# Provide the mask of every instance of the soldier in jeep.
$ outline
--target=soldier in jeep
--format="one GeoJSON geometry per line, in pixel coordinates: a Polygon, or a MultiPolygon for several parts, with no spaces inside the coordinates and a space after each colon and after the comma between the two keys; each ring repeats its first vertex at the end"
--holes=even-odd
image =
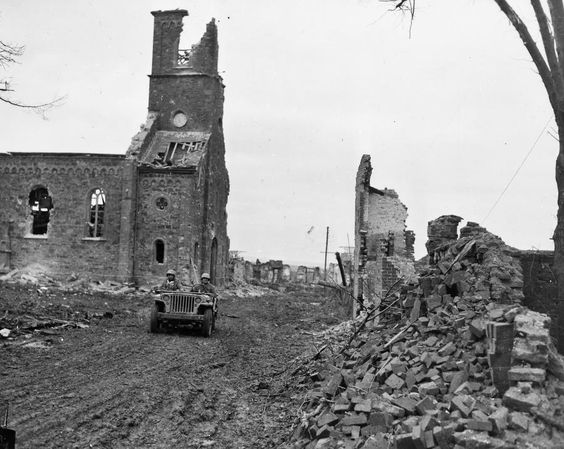
{"type": "Polygon", "coordinates": [[[210,275],[207,273],[203,273],[201,276],[201,283],[193,286],[191,290],[192,292],[205,293],[210,295],[214,297],[218,297],[217,296],[216,288],[210,282],[210,275]]]}
{"type": "Polygon", "coordinates": [[[173,269],[169,269],[166,274],[167,278],[161,285],[158,290],[167,291],[175,291],[180,290],[180,283],[176,278],[176,273],[173,269]]]}

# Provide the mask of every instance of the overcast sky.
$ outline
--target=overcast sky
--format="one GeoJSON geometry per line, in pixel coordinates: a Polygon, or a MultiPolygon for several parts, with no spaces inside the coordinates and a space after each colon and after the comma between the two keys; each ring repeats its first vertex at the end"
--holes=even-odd
{"type": "Polygon", "coordinates": [[[416,257],[425,255],[427,221],[448,213],[480,223],[518,249],[554,249],[550,238],[556,223],[556,188],[553,169],[558,149],[548,99],[536,70],[513,29],[492,0],[420,0],[410,39],[408,17],[388,11],[390,6],[376,0],[283,0],[120,1],[98,0],[4,0],[0,9],[0,40],[27,46],[20,63],[0,75],[10,80],[19,100],[40,103],[64,94],[66,102],[43,119],[39,115],[0,104],[0,151],[24,151],[124,153],[146,117],[153,28],[152,10],[187,9],[181,48],[188,48],[199,40],[212,16],[216,18],[219,34],[219,67],[226,86],[224,124],[227,164],[232,185],[228,205],[228,230],[233,248],[250,260],[282,259],[287,262],[323,265],[326,226],[330,227],[329,252],[354,243],[354,188],[356,171],[363,153],[372,155],[372,186],[394,188],[408,209],[407,227],[416,232],[416,257]],[[493,210],[495,203],[529,152],[530,156],[493,210]]]}

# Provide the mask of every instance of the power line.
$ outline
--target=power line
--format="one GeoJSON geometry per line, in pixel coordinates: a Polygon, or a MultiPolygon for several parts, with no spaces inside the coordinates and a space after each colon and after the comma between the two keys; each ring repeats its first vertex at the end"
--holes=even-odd
{"type": "Polygon", "coordinates": [[[481,222],[483,225],[487,219],[500,201],[503,196],[510,186],[527,160],[536,146],[549,124],[552,119],[552,115],[551,115],[544,126],[531,147],[520,164],[507,184],[494,203],[486,215],[481,222]]]}

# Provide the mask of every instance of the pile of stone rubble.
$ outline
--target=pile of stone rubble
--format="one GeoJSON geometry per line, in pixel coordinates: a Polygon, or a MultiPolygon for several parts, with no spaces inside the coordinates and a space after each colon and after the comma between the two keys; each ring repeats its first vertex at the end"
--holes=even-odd
{"type": "Polygon", "coordinates": [[[438,246],[433,253],[433,265],[423,272],[417,284],[405,286],[396,299],[402,309],[380,315],[378,321],[367,324],[344,350],[321,366],[305,366],[310,387],[292,437],[292,448],[396,448],[400,449],[447,448],[564,448],[564,361],[554,350],[549,333],[550,320],[547,316],[529,310],[521,305],[523,280],[519,263],[512,255],[512,250],[497,237],[476,225],[461,229],[461,238],[438,246]]]}
{"type": "Polygon", "coordinates": [[[90,291],[115,295],[133,294],[139,291],[146,293],[150,289],[144,287],[137,289],[128,284],[109,280],[101,281],[94,281],[79,277],[76,273],[71,273],[64,279],[56,279],[45,273],[42,267],[36,265],[32,265],[21,270],[15,269],[0,276],[0,282],[8,284],[34,285],[39,287],[39,289],[45,291],[50,288],[54,288],[61,291],[90,291]]]}

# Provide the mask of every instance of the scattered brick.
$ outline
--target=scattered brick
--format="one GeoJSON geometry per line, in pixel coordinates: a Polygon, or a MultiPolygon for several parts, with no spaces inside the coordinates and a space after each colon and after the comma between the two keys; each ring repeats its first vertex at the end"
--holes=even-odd
{"type": "Polygon", "coordinates": [[[428,396],[424,398],[416,404],[416,408],[417,412],[421,415],[424,415],[427,411],[431,410],[435,410],[435,406],[432,399],[428,396]]]}
{"type": "Polygon", "coordinates": [[[503,397],[503,404],[512,409],[520,411],[529,411],[533,407],[538,406],[541,400],[540,396],[536,392],[531,392],[527,394],[522,393],[519,388],[515,387],[510,387],[505,393],[503,397]]]}
{"type": "Polygon", "coordinates": [[[520,412],[510,412],[508,418],[508,428],[516,430],[528,431],[529,427],[529,423],[530,421],[528,417],[524,413],[520,412]]]}
{"type": "Polygon", "coordinates": [[[328,425],[333,425],[339,421],[339,418],[334,414],[330,412],[323,414],[317,421],[317,425],[318,427],[322,427],[328,425]]]}
{"type": "Polygon", "coordinates": [[[355,413],[350,415],[344,416],[342,420],[341,419],[341,424],[344,426],[355,426],[366,425],[367,423],[367,418],[365,414],[357,414],[355,413]]]}
{"type": "Polygon", "coordinates": [[[403,408],[409,413],[414,413],[417,405],[419,405],[417,401],[409,397],[401,397],[392,400],[393,404],[403,408]]]}
{"type": "Polygon", "coordinates": [[[404,386],[405,382],[404,380],[399,377],[395,374],[392,373],[387,379],[386,378],[385,384],[394,389],[399,389],[404,386]]]}

